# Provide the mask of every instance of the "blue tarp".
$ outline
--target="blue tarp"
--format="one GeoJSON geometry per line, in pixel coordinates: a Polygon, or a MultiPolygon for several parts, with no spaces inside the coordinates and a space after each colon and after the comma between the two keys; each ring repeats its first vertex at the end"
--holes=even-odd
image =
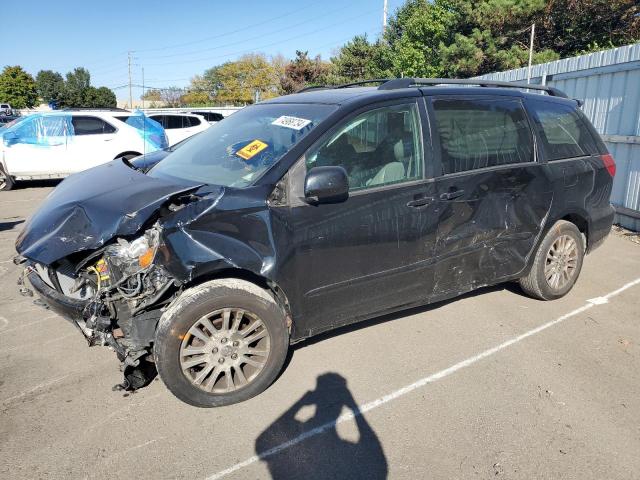
{"type": "MultiPolygon", "coordinates": [[[[3,137],[6,145],[9,137],[12,144],[16,143],[46,146],[60,145],[70,141],[75,134],[71,114],[61,112],[50,114],[34,114],[27,117],[22,121],[3,130],[3,137]]],[[[119,120],[136,129],[138,133],[144,142],[144,154],[167,148],[168,144],[164,130],[161,124],[147,117],[140,111],[136,111],[125,120],[119,120]]],[[[132,144],[131,148],[136,148],[132,144]]]]}

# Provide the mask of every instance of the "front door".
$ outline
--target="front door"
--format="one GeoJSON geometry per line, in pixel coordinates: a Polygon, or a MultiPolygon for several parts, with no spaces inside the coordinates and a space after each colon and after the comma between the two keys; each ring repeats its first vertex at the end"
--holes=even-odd
{"type": "Polygon", "coordinates": [[[435,215],[430,212],[435,191],[434,181],[425,180],[420,116],[417,103],[413,101],[372,109],[351,117],[318,142],[290,172],[294,184],[289,217],[293,235],[295,268],[299,303],[303,308],[296,326],[302,335],[315,333],[428,298],[431,289],[430,258],[436,231],[435,215]],[[350,184],[349,198],[342,203],[310,205],[301,198],[305,173],[315,166],[341,165],[347,170],[350,184]]]}
{"type": "Polygon", "coordinates": [[[533,135],[520,99],[500,97],[466,97],[442,96],[429,100],[429,109],[434,121],[434,141],[436,156],[440,160],[441,174],[436,181],[440,215],[435,249],[434,294],[435,299],[465,292],[480,286],[492,284],[519,273],[525,268],[551,204],[552,188],[545,165],[535,162],[533,135]]]}
{"type": "Polygon", "coordinates": [[[68,135],[70,127],[69,116],[57,115],[34,115],[33,118],[26,119],[19,123],[10,135],[6,135],[4,159],[9,173],[13,176],[21,177],[26,179],[37,178],[50,178],[59,176],[63,174],[67,149],[68,135]]]}

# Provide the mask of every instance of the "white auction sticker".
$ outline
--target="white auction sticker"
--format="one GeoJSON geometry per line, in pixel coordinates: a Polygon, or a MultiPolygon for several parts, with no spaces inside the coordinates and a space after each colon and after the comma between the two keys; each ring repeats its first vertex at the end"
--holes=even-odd
{"type": "Polygon", "coordinates": [[[275,125],[293,129],[296,130],[301,130],[312,122],[311,120],[290,116],[281,116],[272,122],[272,125],[275,125]]]}

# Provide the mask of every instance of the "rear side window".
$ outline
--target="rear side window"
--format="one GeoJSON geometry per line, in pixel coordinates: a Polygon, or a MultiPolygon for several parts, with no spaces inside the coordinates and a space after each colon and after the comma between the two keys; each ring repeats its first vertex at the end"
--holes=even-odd
{"type": "Polygon", "coordinates": [[[167,127],[167,117],[163,115],[156,115],[148,117],[155,121],[159,123],[166,129],[167,127]]]}
{"type": "Polygon", "coordinates": [[[597,151],[593,138],[578,114],[571,107],[550,102],[537,101],[531,104],[532,115],[542,141],[546,159],[550,161],[583,156],[590,155],[597,151]]]}
{"type": "Polygon", "coordinates": [[[111,125],[99,118],[87,116],[72,116],[72,123],[75,135],[90,135],[114,133],[116,129],[111,125]]]}
{"type": "Polygon", "coordinates": [[[200,119],[196,117],[183,117],[184,119],[184,124],[185,128],[199,126],[201,123],[200,119]]]}
{"type": "Polygon", "coordinates": [[[502,165],[529,162],[533,161],[533,147],[532,134],[523,108],[519,100],[489,99],[447,99],[433,100],[437,133],[439,139],[443,174],[449,174],[502,165]]]}
{"type": "MultiPolygon", "coordinates": [[[[174,115],[165,115],[166,122],[165,129],[178,129],[185,128],[185,121],[186,117],[174,115]]],[[[188,123],[186,126],[188,127],[188,123]]]]}

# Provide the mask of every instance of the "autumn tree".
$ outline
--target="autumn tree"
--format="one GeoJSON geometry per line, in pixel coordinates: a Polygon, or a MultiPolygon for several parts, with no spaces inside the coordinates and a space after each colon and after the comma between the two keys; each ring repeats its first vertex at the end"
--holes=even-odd
{"type": "Polygon", "coordinates": [[[296,92],[307,86],[319,85],[329,72],[331,67],[327,64],[323,63],[319,55],[314,58],[309,58],[307,51],[296,51],[296,57],[284,67],[283,75],[280,79],[280,83],[283,93],[288,94],[296,92]]]}
{"type": "Polygon", "coordinates": [[[257,95],[261,99],[266,99],[274,97],[280,94],[280,78],[282,74],[282,66],[272,63],[264,54],[249,54],[241,57],[236,61],[228,62],[208,69],[203,75],[192,80],[189,91],[207,91],[214,102],[224,104],[234,104],[239,105],[253,103],[257,95]]]}

